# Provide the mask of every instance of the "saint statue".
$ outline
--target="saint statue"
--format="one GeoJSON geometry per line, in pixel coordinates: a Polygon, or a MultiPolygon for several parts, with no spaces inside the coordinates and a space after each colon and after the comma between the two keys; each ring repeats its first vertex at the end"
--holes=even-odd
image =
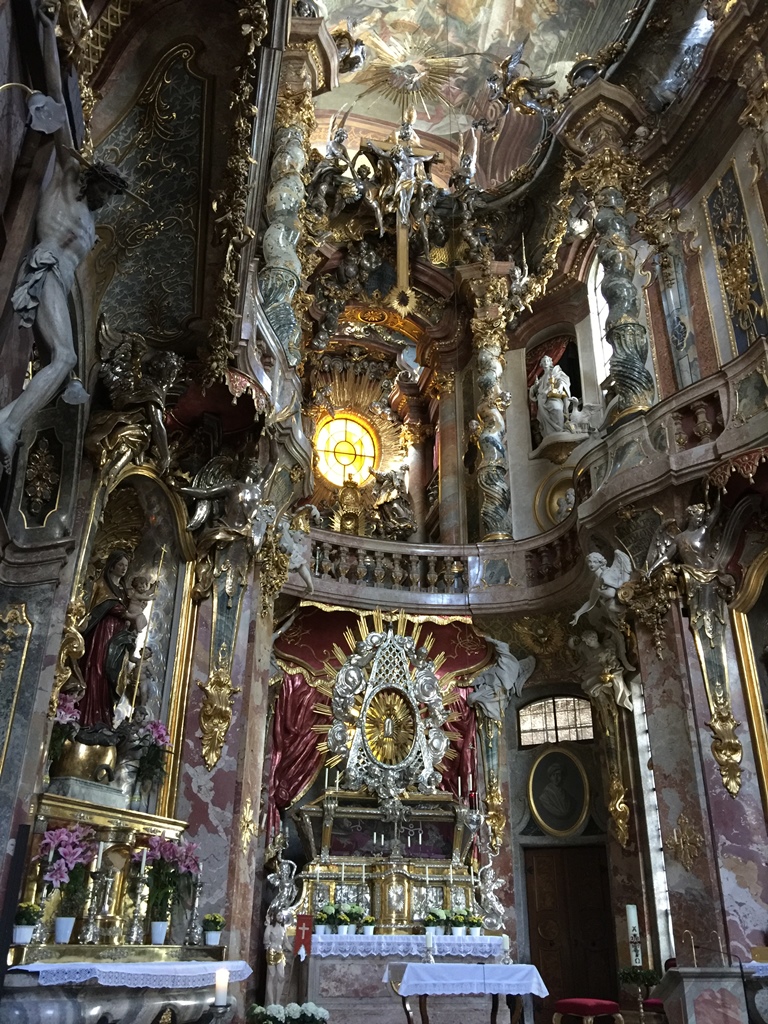
{"type": "Polygon", "coordinates": [[[85,653],[79,664],[85,687],[84,694],[79,704],[81,725],[85,727],[100,724],[112,728],[116,705],[125,688],[130,660],[133,656],[138,632],[137,626],[143,617],[144,602],[135,600],[128,590],[125,580],[129,565],[130,555],[124,550],[116,549],[109,556],[102,574],[94,586],[90,610],[83,633],[85,644],[85,653]]]}
{"type": "Polygon", "coordinates": [[[272,908],[268,913],[267,922],[264,931],[264,944],[266,952],[267,971],[265,1001],[265,1006],[280,1004],[284,985],[285,974],[286,952],[285,946],[286,934],[285,917],[284,913],[272,908]]]}
{"type": "Polygon", "coordinates": [[[571,400],[571,386],[570,379],[560,366],[554,364],[550,356],[543,356],[540,362],[542,373],[529,388],[529,399],[537,404],[537,420],[541,429],[542,438],[566,430],[571,400]]]}

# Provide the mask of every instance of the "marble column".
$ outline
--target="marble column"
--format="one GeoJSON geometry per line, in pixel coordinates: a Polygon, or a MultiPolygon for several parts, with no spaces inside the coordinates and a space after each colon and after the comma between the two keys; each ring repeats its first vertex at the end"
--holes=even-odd
{"type": "Polygon", "coordinates": [[[466,541],[466,528],[463,454],[465,447],[462,425],[462,418],[459,414],[460,395],[456,392],[456,371],[448,370],[437,373],[433,386],[438,398],[438,413],[440,456],[439,463],[439,506],[440,540],[443,544],[460,544],[466,541]]]}
{"type": "Polygon", "coordinates": [[[426,496],[426,489],[429,482],[430,473],[426,458],[427,438],[431,429],[428,424],[417,422],[408,422],[405,426],[406,434],[410,448],[409,469],[409,495],[413,505],[416,522],[416,530],[412,539],[415,543],[424,543],[426,539],[426,518],[428,510],[426,496]]]}

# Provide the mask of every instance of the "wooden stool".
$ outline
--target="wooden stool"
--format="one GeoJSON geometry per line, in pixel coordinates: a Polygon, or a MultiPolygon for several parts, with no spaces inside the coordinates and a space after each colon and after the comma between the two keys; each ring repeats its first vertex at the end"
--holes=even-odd
{"type": "Polygon", "coordinates": [[[594,1024],[595,1017],[606,1016],[611,1016],[615,1024],[624,1024],[618,1003],[610,1000],[587,998],[566,998],[558,1001],[554,1006],[553,1024],[559,1024],[563,1016],[569,1015],[581,1018],[584,1024],[594,1024]]]}

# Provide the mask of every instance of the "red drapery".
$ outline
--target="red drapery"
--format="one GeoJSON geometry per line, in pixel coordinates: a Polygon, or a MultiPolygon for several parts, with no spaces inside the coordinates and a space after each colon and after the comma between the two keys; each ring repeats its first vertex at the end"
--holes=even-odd
{"type": "MultiPolygon", "coordinates": [[[[550,356],[556,365],[561,359],[569,343],[574,340],[572,335],[554,337],[536,346],[526,353],[526,362],[527,384],[529,390],[540,373],[540,362],[543,357],[550,356]]],[[[536,419],[537,406],[535,402],[529,402],[530,416],[532,421],[536,419]]]]}
{"type": "Polygon", "coordinates": [[[467,695],[472,691],[468,688],[456,688],[460,698],[450,705],[450,711],[458,716],[457,720],[450,723],[447,728],[458,735],[458,739],[451,740],[451,748],[459,755],[452,759],[444,759],[443,780],[439,789],[458,795],[458,778],[462,780],[462,797],[467,798],[469,787],[469,776],[472,775],[473,784],[476,788],[478,779],[477,770],[476,717],[474,709],[467,703],[467,695]]]}
{"type": "Polygon", "coordinates": [[[280,828],[280,814],[295,801],[312,782],[320,766],[323,756],[317,747],[319,736],[311,730],[313,725],[329,724],[329,719],[313,710],[316,704],[328,703],[327,697],[311,687],[300,673],[286,674],[275,707],[269,785],[269,801],[267,831],[269,839],[280,828]]]}

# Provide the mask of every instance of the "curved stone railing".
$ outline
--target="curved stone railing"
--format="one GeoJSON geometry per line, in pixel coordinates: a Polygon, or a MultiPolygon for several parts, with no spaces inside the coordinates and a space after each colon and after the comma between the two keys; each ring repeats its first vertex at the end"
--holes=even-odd
{"type": "MultiPolygon", "coordinates": [[[[731,465],[746,475],[752,462],[742,454],[768,443],[768,344],[760,339],[747,352],[710,377],[692,385],[653,407],[647,414],[620,426],[606,438],[594,438],[575,468],[577,507],[567,520],[546,533],[520,541],[506,540],[459,546],[398,543],[314,529],[311,534],[311,567],[315,588],[314,600],[343,607],[396,609],[433,614],[531,612],[579,603],[591,579],[582,556],[590,544],[590,533],[631,502],[663,504],[673,496],[676,487],[713,475],[726,481],[731,465]]],[[[299,597],[303,583],[293,574],[284,590],[299,597]]]]}

